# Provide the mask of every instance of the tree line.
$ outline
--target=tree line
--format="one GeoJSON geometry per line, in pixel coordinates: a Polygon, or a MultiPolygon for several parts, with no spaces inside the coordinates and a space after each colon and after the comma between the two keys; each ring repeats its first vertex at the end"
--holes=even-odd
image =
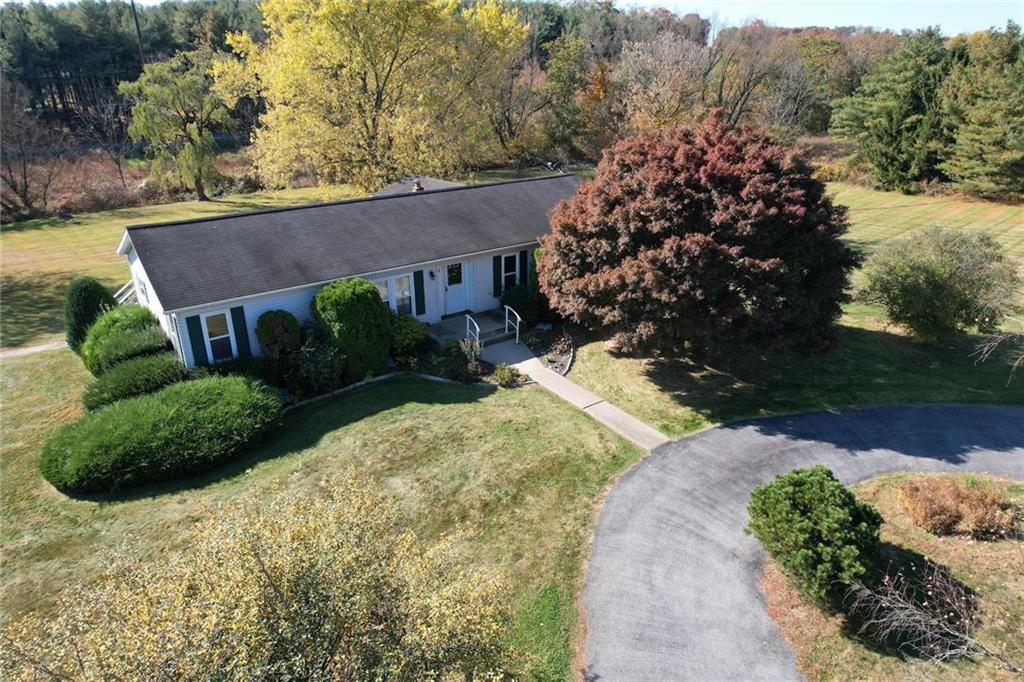
{"type": "MultiPolygon", "coordinates": [[[[230,130],[250,146],[255,173],[266,187],[305,181],[352,183],[368,191],[410,172],[448,174],[461,169],[547,161],[592,162],[614,141],[639,132],[694,124],[711,111],[722,110],[728,123],[761,125],[784,140],[831,132],[856,140],[858,153],[882,186],[905,189],[920,180],[957,178],[973,172],[963,188],[985,194],[990,169],[968,170],[980,145],[994,151],[1000,118],[1021,119],[1014,88],[1019,89],[1019,32],[1014,26],[979,37],[944,40],[937,31],[899,34],[862,28],[788,29],[755,22],[723,27],[695,14],[680,16],[663,9],[617,9],[609,2],[426,2],[292,3],[285,0],[170,2],[138,10],[143,56],[136,42],[131,8],[123,2],[84,1],[59,7],[9,5],[2,8],[3,47],[0,56],[7,81],[19,80],[17,100],[33,111],[60,114],[118,161],[128,137],[148,146],[157,160],[156,171],[205,197],[217,188],[214,135],[230,130]],[[931,126],[941,126],[946,151],[932,149],[931,126]],[[877,131],[879,120],[891,122],[892,131],[877,131]],[[942,99],[941,116],[930,103],[942,99]],[[916,149],[906,134],[923,142],[916,149]]],[[[1012,159],[999,161],[1002,176],[1019,175],[1012,159]]],[[[998,180],[990,193],[1007,193],[1007,182],[998,180]]]]}

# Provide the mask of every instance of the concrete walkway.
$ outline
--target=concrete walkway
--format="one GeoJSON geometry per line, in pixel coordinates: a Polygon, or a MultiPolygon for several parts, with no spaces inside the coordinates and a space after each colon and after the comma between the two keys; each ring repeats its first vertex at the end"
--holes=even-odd
{"type": "Polygon", "coordinates": [[[513,366],[543,387],[591,416],[614,431],[643,448],[650,450],[669,442],[668,437],[653,428],[545,366],[523,343],[517,344],[511,341],[483,347],[482,358],[491,364],[506,363],[513,366]]]}
{"type": "Polygon", "coordinates": [[[0,351],[0,359],[22,356],[42,352],[61,349],[66,347],[66,341],[54,341],[43,344],[0,351]]]}
{"type": "Polygon", "coordinates": [[[660,447],[621,478],[609,495],[598,520],[582,598],[586,624],[584,680],[606,681],[723,680],[800,680],[793,656],[768,615],[758,584],[763,557],[758,541],[744,533],[751,489],[784,472],[822,462],[847,485],[891,471],[980,471],[1024,480],[1024,408],[993,406],[921,406],[813,413],[736,422],[660,447]]]}

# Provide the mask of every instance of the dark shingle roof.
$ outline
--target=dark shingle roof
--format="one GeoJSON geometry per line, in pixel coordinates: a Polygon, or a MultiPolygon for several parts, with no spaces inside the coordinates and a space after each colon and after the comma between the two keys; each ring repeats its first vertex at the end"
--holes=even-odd
{"type": "Polygon", "coordinates": [[[407,193],[459,187],[465,186],[464,184],[449,181],[429,176],[415,174],[405,176],[400,180],[385,187],[375,192],[373,196],[384,196],[407,193]],[[413,187],[415,181],[419,181],[421,189],[416,191],[413,187]]]}
{"type": "Polygon", "coordinates": [[[127,233],[165,310],[173,310],[377,271],[527,243],[548,231],[548,216],[557,203],[574,193],[579,180],[573,175],[560,175],[531,179],[386,196],[185,221],[127,227],[127,233]]]}

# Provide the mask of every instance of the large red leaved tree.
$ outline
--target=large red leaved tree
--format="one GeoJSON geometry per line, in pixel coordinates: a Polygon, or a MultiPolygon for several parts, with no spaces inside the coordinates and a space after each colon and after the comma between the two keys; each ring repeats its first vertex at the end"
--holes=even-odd
{"type": "Polygon", "coordinates": [[[822,183],[812,178],[808,166],[764,133],[729,126],[720,113],[714,113],[695,129],[672,129],[621,140],[604,153],[593,180],[581,184],[578,193],[554,209],[550,234],[542,239],[543,253],[539,266],[540,286],[557,312],[580,323],[611,330],[613,344],[623,351],[687,347],[703,351],[794,348],[819,349],[831,345],[849,275],[859,257],[839,239],[847,229],[846,209],[831,202],[822,183]]]}

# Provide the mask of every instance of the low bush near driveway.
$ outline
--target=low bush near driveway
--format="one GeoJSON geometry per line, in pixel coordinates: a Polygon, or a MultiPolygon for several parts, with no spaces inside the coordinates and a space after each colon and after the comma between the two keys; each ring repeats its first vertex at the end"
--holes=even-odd
{"type": "Polygon", "coordinates": [[[170,386],[150,395],[129,399],[107,406],[58,431],[43,449],[40,465],[42,476],[64,493],[96,493],[202,472],[234,457],[260,440],[266,431],[279,418],[281,407],[279,398],[263,385],[238,377],[207,377],[170,386]]]}
{"type": "Polygon", "coordinates": [[[985,482],[961,480],[945,477],[927,477],[905,481],[900,484],[900,503],[918,527],[937,535],[964,534],[978,539],[1008,537],[1015,532],[1019,510],[1005,499],[1004,495],[994,486],[985,482]]]}
{"type": "Polygon", "coordinates": [[[154,355],[131,359],[117,365],[97,378],[85,391],[82,397],[83,405],[91,411],[119,400],[151,393],[165,386],[184,380],[188,375],[187,370],[174,353],[162,353],[154,355]]]}
{"type": "Polygon", "coordinates": [[[820,602],[827,602],[841,596],[847,584],[863,576],[878,549],[881,517],[873,507],[857,500],[851,492],[841,484],[826,467],[820,465],[805,469],[796,469],[754,489],[748,509],[750,520],[747,530],[758,538],[764,548],[795,581],[802,592],[820,602]]]}
{"type": "Polygon", "coordinates": [[[53,621],[30,617],[5,629],[0,664],[10,679],[188,679],[408,680],[505,679],[498,673],[509,664],[507,595],[502,580],[467,568],[449,538],[429,547],[403,526],[394,504],[373,491],[369,483],[351,475],[331,479],[312,494],[307,490],[285,493],[269,501],[254,494],[210,512],[210,520],[200,525],[188,550],[158,561],[123,558],[114,563],[106,577],[89,590],[67,592],[53,621]]]}

